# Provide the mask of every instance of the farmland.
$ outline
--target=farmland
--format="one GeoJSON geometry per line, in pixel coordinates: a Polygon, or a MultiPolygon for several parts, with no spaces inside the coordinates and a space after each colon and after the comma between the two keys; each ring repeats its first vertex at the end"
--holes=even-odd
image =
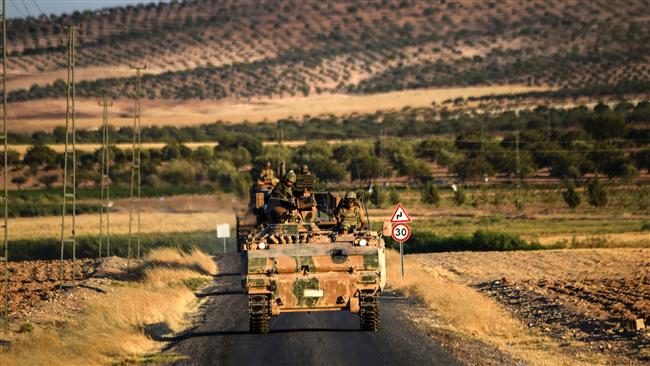
{"type": "MultiPolygon", "coordinates": [[[[457,1],[453,0],[301,1],[176,0],[29,17],[30,2],[22,3],[29,16],[10,18],[7,24],[7,140],[6,167],[8,238],[7,280],[9,332],[0,334],[0,364],[32,365],[103,364],[246,364],[255,362],[357,364],[365,363],[499,365],[646,365],[650,358],[650,280],[650,24],[647,1],[603,0],[457,1]],[[242,292],[241,244],[235,239],[236,213],[247,208],[267,161],[280,177],[287,170],[311,172],[315,185],[303,193],[330,192],[338,197],[353,191],[366,206],[373,230],[389,219],[397,202],[405,205],[412,218],[412,235],[405,245],[406,277],[400,276],[396,242],[387,236],[388,286],[380,293],[349,294],[348,310],[371,297],[381,303],[383,328],[375,333],[359,332],[357,314],[308,312],[273,318],[269,335],[251,335],[254,301],[242,292]],[[75,154],[65,148],[73,133],[65,127],[68,67],[64,23],[80,24],[75,52],[75,154]],[[136,84],[140,85],[142,127],[134,130],[136,84]],[[99,229],[102,209],[110,214],[110,245],[99,229]],[[217,224],[231,224],[231,238],[223,241],[215,236],[217,224]],[[109,100],[106,135],[102,129],[101,98],[109,100]],[[137,81],[131,65],[147,66],[137,81]],[[72,244],[64,236],[75,235],[74,262],[72,244]],[[78,286],[70,286],[74,270],[78,286]]],[[[329,230],[333,243],[341,232],[312,221],[308,230],[329,230]]],[[[318,277],[318,270],[306,265],[301,275],[318,277]]],[[[272,303],[272,285],[263,281],[270,295],[258,298],[272,303]]],[[[268,224],[263,209],[256,230],[268,224]]]]}

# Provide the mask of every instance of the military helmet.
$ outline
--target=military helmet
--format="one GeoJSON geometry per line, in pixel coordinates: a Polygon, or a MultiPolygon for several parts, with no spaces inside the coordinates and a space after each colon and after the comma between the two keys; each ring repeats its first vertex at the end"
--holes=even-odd
{"type": "Polygon", "coordinates": [[[355,199],[356,201],[357,197],[357,196],[355,192],[347,192],[344,197],[347,201],[349,199],[355,199]]]}
{"type": "Polygon", "coordinates": [[[296,183],[297,179],[297,177],[295,173],[291,170],[284,175],[284,180],[287,181],[294,183],[296,183]]]}

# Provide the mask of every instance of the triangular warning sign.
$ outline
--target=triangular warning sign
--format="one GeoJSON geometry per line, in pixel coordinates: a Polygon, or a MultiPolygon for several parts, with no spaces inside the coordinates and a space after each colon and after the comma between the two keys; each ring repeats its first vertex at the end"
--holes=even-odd
{"type": "Polygon", "coordinates": [[[400,202],[395,209],[390,221],[393,223],[408,223],[412,221],[408,214],[407,213],[404,207],[400,202]]]}

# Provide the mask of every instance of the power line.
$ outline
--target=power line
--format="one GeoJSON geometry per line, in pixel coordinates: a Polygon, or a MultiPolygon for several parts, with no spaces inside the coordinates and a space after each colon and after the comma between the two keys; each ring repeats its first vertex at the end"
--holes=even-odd
{"type": "Polygon", "coordinates": [[[10,2],[13,8],[20,14],[24,17],[26,17],[24,13],[22,13],[22,12],[15,4],[13,0],[10,0],[10,2]]]}
{"type": "Polygon", "coordinates": [[[52,23],[53,23],[49,17],[50,16],[47,16],[46,12],[41,9],[36,0],[32,0],[33,3],[40,13],[46,16],[47,19],[52,23]]]}
{"type": "Polygon", "coordinates": [[[24,0],[21,0],[22,4],[26,11],[29,17],[33,17],[32,16],[24,0]]]}

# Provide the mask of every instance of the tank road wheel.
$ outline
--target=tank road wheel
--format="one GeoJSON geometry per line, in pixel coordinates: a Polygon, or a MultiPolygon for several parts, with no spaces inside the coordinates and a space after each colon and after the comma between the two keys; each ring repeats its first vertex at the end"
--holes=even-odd
{"type": "Polygon", "coordinates": [[[361,330],[366,331],[377,331],[380,329],[380,325],[379,308],[377,299],[377,295],[366,295],[362,294],[360,300],[360,310],[359,314],[360,318],[360,326],[361,330]]]}
{"type": "Polygon", "coordinates": [[[249,298],[249,332],[253,334],[269,334],[270,309],[270,300],[268,296],[264,295],[251,295],[249,298]]]}

